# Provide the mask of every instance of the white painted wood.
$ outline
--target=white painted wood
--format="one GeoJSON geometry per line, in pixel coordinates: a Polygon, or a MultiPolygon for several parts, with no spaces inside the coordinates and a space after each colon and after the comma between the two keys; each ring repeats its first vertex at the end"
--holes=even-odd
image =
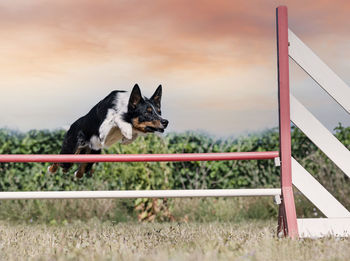
{"type": "Polygon", "coordinates": [[[299,235],[300,238],[318,238],[327,236],[342,237],[350,237],[350,218],[307,218],[305,219],[297,219],[299,235]]]}
{"type": "Polygon", "coordinates": [[[281,195],[281,189],[277,188],[278,189],[214,189],[192,190],[136,190],[114,191],[41,191],[19,192],[0,192],[0,200],[3,199],[75,199],[120,198],[162,198],[199,197],[233,197],[256,196],[270,196],[281,195]]]}
{"type": "Polygon", "coordinates": [[[289,51],[289,56],[308,74],[336,101],[350,114],[350,87],[339,77],[308,47],[289,29],[288,32],[289,44],[290,42],[289,51]]]}
{"type": "Polygon", "coordinates": [[[280,157],[276,157],[275,159],[274,157],[274,162],[276,167],[279,167],[281,164],[280,157]]]}
{"type": "Polygon", "coordinates": [[[331,133],[299,102],[292,94],[290,97],[291,120],[298,128],[302,130],[307,137],[316,145],[350,178],[350,151],[331,133]]]}
{"type": "Polygon", "coordinates": [[[346,217],[350,218],[350,212],[335,198],[306,170],[292,157],[292,181],[295,186],[327,217],[340,218],[346,217]]]}

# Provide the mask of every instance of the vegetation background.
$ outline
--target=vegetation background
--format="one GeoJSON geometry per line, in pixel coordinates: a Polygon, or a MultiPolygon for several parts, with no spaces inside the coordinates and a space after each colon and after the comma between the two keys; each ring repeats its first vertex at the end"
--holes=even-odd
{"type": "MultiPolygon", "coordinates": [[[[158,189],[207,189],[242,188],[270,188],[280,186],[279,169],[272,160],[262,160],[260,161],[174,162],[138,163],[100,163],[95,165],[95,172],[91,178],[75,179],[73,173],[64,174],[60,171],[54,175],[47,174],[48,163],[0,163],[0,191],[101,190],[158,189]]],[[[277,216],[277,209],[271,198],[214,198],[209,199],[152,199],[108,200],[52,200],[0,201],[0,219],[13,221],[59,223],[65,223],[76,219],[87,220],[94,217],[115,222],[136,220],[159,221],[227,221],[247,219],[269,219],[277,216]]],[[[279,149],[279,140],[278,129],[272,129],[260,133],[229,139],[216,139],[204,134],[193,133],[169,134],[164,137],[153,135],[141,137],[129,146],[118,144],[103,152],[120,154],[129,153],[179,153],[257,151],[270,151],[279,149]]],[[[348,208],[350,207],[350,189],[346,182],[348,178],[304,135],[296,128],[292,128],[292,155],[342,203],[348,208]]],[[[23,133],[0,128],[0,154],[58,154],[65,131],[34,130],[23,133]]],[[[298,215],[302,217],[321,216],[323,215],[296,190],[296,200],[298,215]]],[[[350,149],[350,128],[339,125],[334,130],[335,136],[350,149]]]]}

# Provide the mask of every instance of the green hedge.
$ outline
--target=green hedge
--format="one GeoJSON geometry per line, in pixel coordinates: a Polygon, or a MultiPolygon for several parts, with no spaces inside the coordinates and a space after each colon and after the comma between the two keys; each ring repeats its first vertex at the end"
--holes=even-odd
{"type": "MultiPolygon", "coordinates": [[[[182,189],[215,188],[270,187],[279,186],[279,169],[274,166],[273,160],[261,160],[259,161],[233,161],[154,163],[99,163],[95,165],[95,172],[92,178],[84,178],[80,180],[76,180],[73,175],[74,169],[68,174],[64,174],[60,171],[56,174],[47,174],[48,163],[4,163],[0,165],[0,191],[30,190],[74,190],[121,189],[182,189]]],[[[122,145],[118,144],[103,152],[120,154],[129,153],[183,153],[208,152],[265,151],[278,150],[279,138],[277,128],[257,134],[253,134],[235,139],[222,140],[195,133],[169,134],[162,138],[155,135],[149,135],[145,137],[141,137],[135,142],[129,145],[122,145]]],[[[64,133],[62,130],[52,131],[33,130],[26,133],[18,133],[4,129],[0,129],[0,154],[55,154],[59,152],[64,133]]],[[[292,146],[293,156],[299,160],[313,173],[317,175],[326,169],[332,175],[339,171],[324,156],[298,129],[292,128],[292,146]],[[325,165],[320,164],[321,160],[325,165]]],[[[350,147],[350,127],[346,128],[340,125],[335,130],[336,137],[346,146],[350,147]]]]}
{"type": "MultiPolygon", "coordinates": [[[[148,163],[100,163],[95,165],[95,172],[92,178],[85,178],[77,181],[73,176],[74,169],[68,174],[63,174],[61,171],[54,175],[47,174],[46,170],[49,164],[45,163],[6,163],[0,165],[0,190],[5,191],[28,190],[71,190],[124,189],[143,189],[218,188],[260,187],[273,186],[279,183],[278,171],[275,167],[272,160],[262,161],[228,161],[206,162],[148,163]]],[[[259,135],[253,135],[235,140],[216,140],[207,136],[194,133],[170,134],[163,138],[153,135],[142,137],[130,145],[122,145],[118,144],[103,152],[120,154],[129,153],[181,153],[206,152],[262,151],[278,149],[278,134],[274,129],[259,135]]],[[[30,131],[26,133],[16,133],[5,130],[0,130],[0,153],[39,154],[47,154],[58,153],[65,131],[30,131]]]]}
{"type": "MultiPolygon", "coordinates": [[[[60,170],[57,174],[47,174],[48,163],[0,163],[0,191],[95,190],[157,189],[246,188],[278,187],[280,182],[279,175],[279,168],[275,167],[273,159],[256,161],[179,162],[168,163],[164,162],[144,163],[99,163],[95,165],[95,172],[91,178],[75,179],[73,174],[74,168],[67,175],[60,170]]],[[[169,134],[163,137],[152,135],[141,137],[130,145],[123,145],[117,144],[103,152],[122,154],[155,153],[233,152],[240,151],[270,151],[279,149],[279,137],[277,129],[272,129],[256,134],[252,134],[234,139],[215,139],[206,135],[195,133],[169,134]]],[[[84,218],[81,213],[88,213],[86,217],[95,215],[101,218],[117,220],[124,216],[119,213],[132,213],[135,207],[139,220],[152,220],[155,214],[162,220],[172,220],[172,212],[176,210],[176,202],[158,201],[139,199],[120,202],[107,208],[109,213],[106,217],[99,215],[101,206],[93,201],[89,201],[89,209],[79,201],[49,202],[28,201],[0,202],[0,217],[13,220],[21,217],[27,220],[35,219],[56,220],[58,211],[62,214],[61,220],[75,217],[84,218]],[[81,209],[77,213],[71,209],[81,209]]],[[[292,155],[349,209],[350,206],[350,195],[349,179],[320,151],[297,128],[292,128],[292,155]]],[[[63,130],[52,131],[34,130],[24,133],[16,132],[5,129],[0,129],[0,154],[57,154],[64,136],[63,130]]],[[[296,190],[296,201],[298,216],[307,217],[315,215],[322,215],[296,190]]],[[[350,127],[339,126],[333,131],[337,138],[350,149],[350,127]]],[[[260,206],[274,217],[276,209],[268,204],[264,204],[260,206]]],[[[253,201],[251,206],[260,205],[262,201],[253,201]]],[[[215,201],[202,201],[213,205],[215,201]]],[[[255,211],[257,207],[251,207],[255,211]]]]}

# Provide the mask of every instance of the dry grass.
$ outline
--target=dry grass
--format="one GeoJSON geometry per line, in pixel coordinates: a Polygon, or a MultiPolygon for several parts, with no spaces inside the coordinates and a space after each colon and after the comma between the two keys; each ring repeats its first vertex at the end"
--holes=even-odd
{"type": "Polygon", "coordinates": [[[316,240],[297,240],[279,239],[274,236],[275,224],[270,222],[260,222],[236,224],[224,223],[125,223],[112,224],[107,222],[103,223],[95,219],[85,223],[80,222],[58,226],[53,226],[40,224],[24,225],[0,221],[0,260],[7,260],[140,260],[274,260],[348,260],[350,255],[350,240],[329,238],[316,240]]]}
{"type": "MultiPolygon", "coordinates": [[[[118,222],[137,222],[137,215],[139,212],[135,210],[135,199],[85,199],[73,200],[9,200],[0,202],[0,220],[6,220],[19,223],[62,224],[68,222],[81,221],[86,222],[94,218],[98,219],[102,221],[118,222]]],[[[258,197],[236,198],[186,198],[168,199],[169,209],[175,221],[202,222],[239,222],[243,220],[254,219],[258,220],[277,219],[278,206],[274,204],[272,197],[258,197]]],[[[159,212],[159,217],[155,220],[160,221],[164,220],[164,213],[159,212]]]]}

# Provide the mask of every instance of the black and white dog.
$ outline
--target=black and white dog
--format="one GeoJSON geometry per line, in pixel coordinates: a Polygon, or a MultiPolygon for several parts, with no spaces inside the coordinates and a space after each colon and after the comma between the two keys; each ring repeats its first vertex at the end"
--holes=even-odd
{"type": "MultiPolygon", "coordinates": [[[[128,144],[135,140],[140,134],[158,132],[163,132],[168,125],[168,120],[161,117],[161,106],[162,86],[160,85],[150,99],[142,96],[139,86],[136,84],[130,93],[123,91],[113,91],[96,105],[84,116],[80,118],[71,125],[65,136],[60,154],[101,154],[101,149],[106,148],[119,141],[124,144],[128,144]]],[[[85,172],[91,174],[93,163],[81,163],[74,175],[78,178],[82,178],[85,172]]],[[[54,163],[47,169],[51,173],[55,173],[60,165],[64,172],[68,172],[73,163],[54,163]]]]}

